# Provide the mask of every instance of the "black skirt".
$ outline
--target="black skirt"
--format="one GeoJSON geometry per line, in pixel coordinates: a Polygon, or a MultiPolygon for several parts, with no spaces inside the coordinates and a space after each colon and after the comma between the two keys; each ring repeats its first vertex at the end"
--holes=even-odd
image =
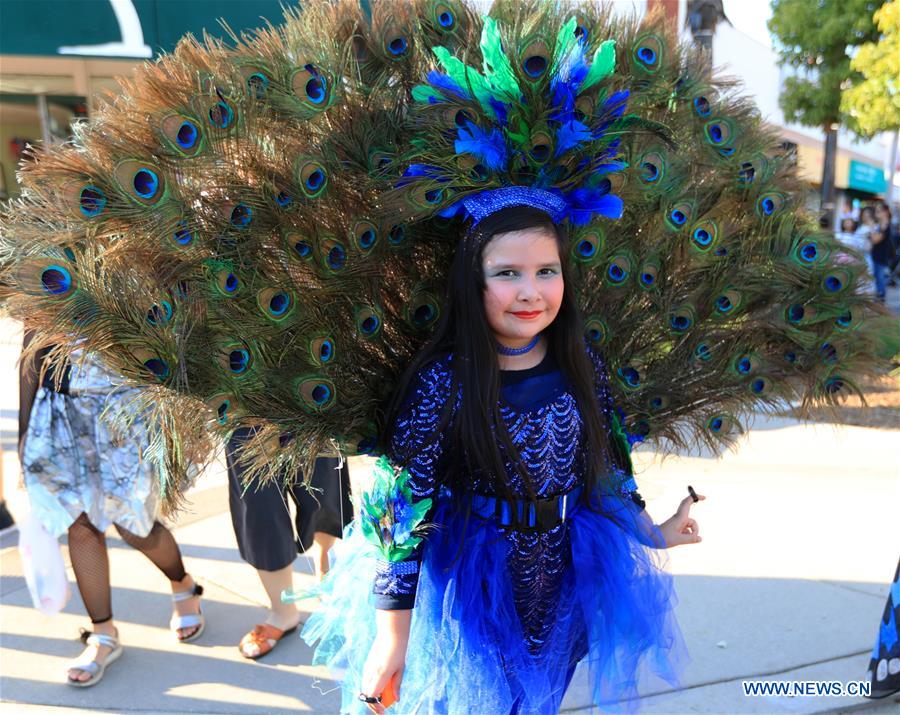
{"type": "Polygon", "coordinates": [[[352,505],[349,493],[349,471],[346,462],[338,469],[340,461],[336,458],[317,458],[311,485],[314,491],[300,485],[285,489],[280,484],[272,483],[260,488],[251,487],[245,491],[242,482],[243,470],[233,457],[234,453],[249,434],[249,430],[237,430],[229,442],[226,454],[229,479],[230,507],[233,525],[241,557],[255,568],[270,571],[278,570],[291,564],[299,553],[304,552],[312,546],[315,532],[322,532],[340,538],[344,527],[352,520],[352,505]],[[291,499],[296,507],[296,517],[292,521],[288,504],[291,499]]]}

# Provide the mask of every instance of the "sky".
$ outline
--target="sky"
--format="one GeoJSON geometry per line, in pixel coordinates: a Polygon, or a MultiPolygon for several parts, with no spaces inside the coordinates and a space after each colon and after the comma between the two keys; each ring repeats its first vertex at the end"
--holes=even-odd
{"type": "Polygon", "coordinates": [[[771,16],[770,0],[723,0],[724,11],[734,27],[755,40],[768,46],[772,45],[766,23],[771,16]]]}

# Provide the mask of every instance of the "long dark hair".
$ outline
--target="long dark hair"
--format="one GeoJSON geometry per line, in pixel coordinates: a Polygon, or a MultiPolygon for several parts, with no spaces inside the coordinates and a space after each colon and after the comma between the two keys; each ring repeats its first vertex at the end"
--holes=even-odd
{"type": "Polygon", "coordinates": [[[584,460],[586,493],[591,493],[600,478],[614,463],[608,441],[609,425],[597,402],[593,366],[587,354],[583,334],[583,320],[577,305],[568,259],[567,235],[563,227],[555,225],[545,212],[530,208],[511,207],[491,215],[461,239],[451,268],[442,316],[431,339],[404,373],[387,411],[389,438],[405,401],[412,382],[420,371],[435,361],[452,354],[452,381],[450,395],[436,439],[449,437],[448,449],[451,460],[444,482],[453,490],[470,488],[472,475],[478,475],[492,485],[497,494],[510,499],[514,492],[505,466],[507,461],[512,464],[522,479],[528,497],[535,500],[536,492],[506,429],[500,413],[500,376],[495,342],[484,311],[483,294],[486,285],[481,262],[484,249],[495,234],[542,227],[555,237],[558,244],[564,282],[564,292],[558,315],[545,332],[548,344],[575,398],[583,420],[585,441],[584,460]],[[458,410],[450,423],[456,394],[461,394],[458,410]]]}

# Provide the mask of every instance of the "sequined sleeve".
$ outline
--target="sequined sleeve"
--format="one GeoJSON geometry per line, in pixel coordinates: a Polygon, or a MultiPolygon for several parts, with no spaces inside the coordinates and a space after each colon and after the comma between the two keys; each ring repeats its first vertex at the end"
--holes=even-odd
{"type": "MultiPolygon", "coordinates": [[[[450,394],[452,377],[449,357],[438,361],[423,369],[413,382],[410,392],[395,424],[389,448],[389,456],[393,464],[407,469],[410,475],[409,486],[415,499],[424,499],[433,495],[441,479],[445,466],[444,436],[441,427],[450,394]]],[[[376,597],[376,608],[390,610],[408,609],[413,607],[417,587],[423,542],[407,560],[397,562],[379,561],[373,591],[376,597]]]]}
{"type": "MultiPolygon", "coordinates": [[[[638,488],[634,478],[630,455],[630,444],[612,430],[609,437],[616,464],[610,466],[614,475],[613,486],[616,493],[625,498],[629,498],[640,507],[644,508],[645,502],[638,492],[638,488]]],[[[598,352],[592,349],[587,349],[594,368],[596,392],[599,407],[606,415],[608,424],[612,425],[615,420],[623,420],[624,416],[616,406],[609,380],[608,372],[605,362],[598,352]]]]}

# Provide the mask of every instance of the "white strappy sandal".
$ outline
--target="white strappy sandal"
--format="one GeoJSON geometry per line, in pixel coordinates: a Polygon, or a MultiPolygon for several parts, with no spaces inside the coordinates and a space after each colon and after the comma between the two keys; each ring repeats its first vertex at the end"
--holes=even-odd
{"type": "Polygon", "coordinates": [[[106,668],[122,655],[123,649],[117,636],[92,632],[81,629],[81,639],[85,644],[99,647],[105,646],[111,649],[104,662],[100,663],[93,659],[88,657],[83,653],[80,659],[73,661],[67,666],[67,670],[78,670],[88,673],[91,677],[85,681],[74,680],[67,675],[66,681],[69,686],[84,688],[94,686],[102,680],[106,668]]]}
{"type": "MultiPolygon", "coordinates": [[[[188,643],[193,641],[200,637],[204,630],[205,626],[205,618],[201,611],[196,614],[179,615],[174,614],[170,621],[170,628],[175,636],[176,640],[180,643],[188,643]],[[178,638],[178,630],[183,629],[193,628],[196,627],[196,631],[186,638],[178,638]]],[[[192,589],[185,591],[173,593],[172,598],[173,603],[180,602],[203,594],[203,587],[195,582],[192,589]]]]}

